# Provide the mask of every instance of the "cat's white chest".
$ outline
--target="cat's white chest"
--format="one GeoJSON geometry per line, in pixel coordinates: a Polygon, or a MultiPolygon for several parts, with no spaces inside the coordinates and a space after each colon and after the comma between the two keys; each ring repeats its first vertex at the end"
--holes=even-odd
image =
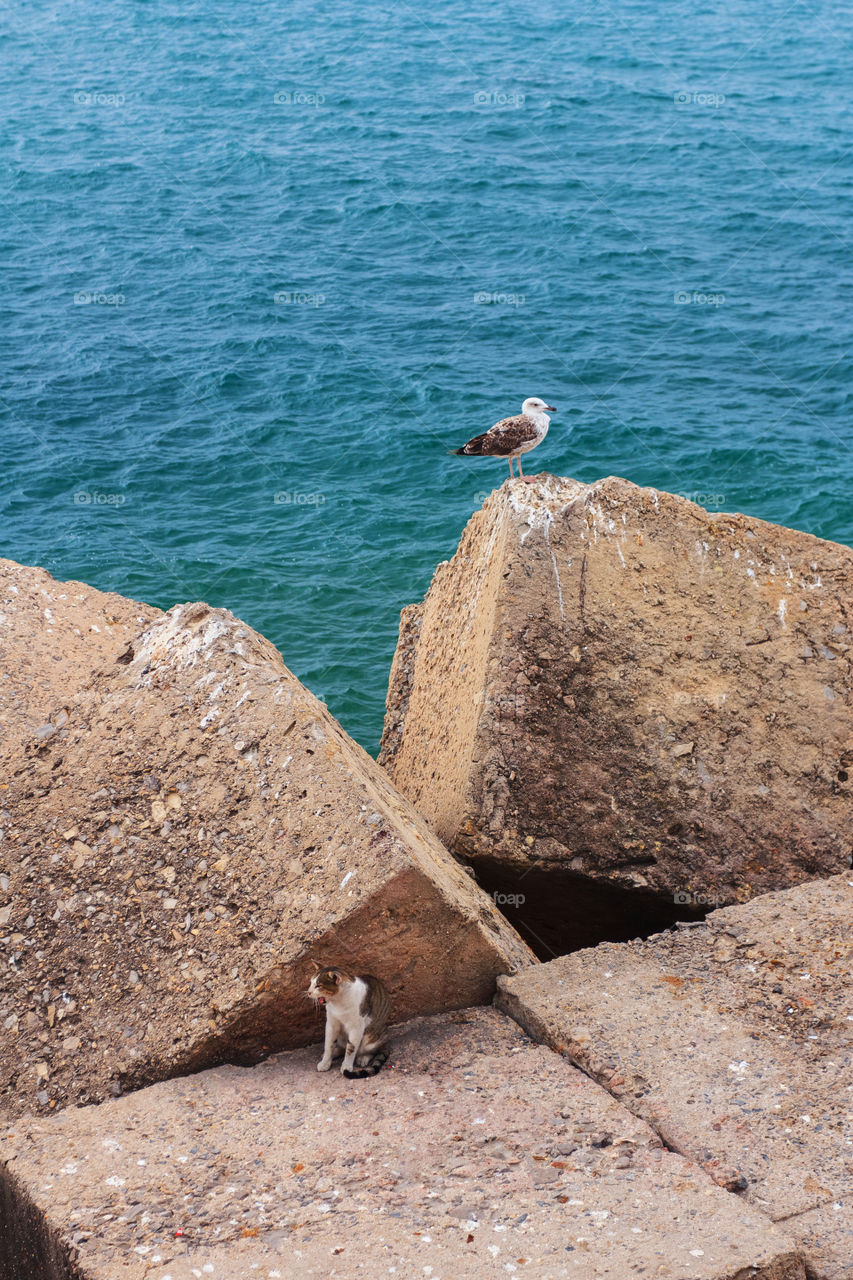
{"type": "Polygon", "coordinates": [[[367,991],[366,985],[360,978],[356,978],[341,989],[333,1000],[327,1000],[327,1007],[339,1021],[346,1025],[361,1016],[361,1010],[367,991]]]}

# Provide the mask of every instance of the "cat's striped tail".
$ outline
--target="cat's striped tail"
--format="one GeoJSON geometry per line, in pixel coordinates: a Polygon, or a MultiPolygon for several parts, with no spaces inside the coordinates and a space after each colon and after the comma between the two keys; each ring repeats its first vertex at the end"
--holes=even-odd
{"type": "Polygon", "coordinates": [[[372,1077],[378,1073],[387,1061],[390,1055],[390,1051],[386,1049],[382,1049],[373,1057],[370,1063],[367,1067],[350,1070],[345,1070],[341,1073],[347,1078],[352,1079],[360,1079],[372,1077]]]}

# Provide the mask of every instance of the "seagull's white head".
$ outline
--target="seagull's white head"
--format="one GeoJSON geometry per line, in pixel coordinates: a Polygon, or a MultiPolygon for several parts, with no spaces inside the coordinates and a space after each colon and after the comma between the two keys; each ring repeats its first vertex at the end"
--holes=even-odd
{"type": "Polygon", "coordinates": [[[522,408],[522,413],[526,415],[537,417],[549,413],[557,412],[555,407],[548,405],[543,399],[536,397],[527,398],[523,403],[522,408]]]}

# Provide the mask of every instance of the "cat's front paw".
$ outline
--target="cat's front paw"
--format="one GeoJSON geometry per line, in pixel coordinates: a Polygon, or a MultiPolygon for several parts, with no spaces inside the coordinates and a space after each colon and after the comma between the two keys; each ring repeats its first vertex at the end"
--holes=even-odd
{"type": "Polygon", "coordinates": [[[325,1072],[331,1069],[332,1062],[332,1058],[323,1058],[317,1065],[317,1072],[325,1072]]]}

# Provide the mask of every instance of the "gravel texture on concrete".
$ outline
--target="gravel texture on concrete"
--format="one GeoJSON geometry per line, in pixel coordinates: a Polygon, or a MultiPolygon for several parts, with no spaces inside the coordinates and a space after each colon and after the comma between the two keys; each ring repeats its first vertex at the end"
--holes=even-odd
{"type": "Polygon", "coordinates": [[[71,701],[66,723],[49,738],[26,747],[0,796],[0,1050],[0,1108],[12,1113],[93,1101],[169,1077],[228,1061],[244,1063],[310,1041],[315,1029],[305,993],[313,959],[379,975],[391,991],[396,1019],[491,1001],[497,976],[536,960],[490,899],[461,868],[381,770],[286,667],[275,647],[227,611],[199,603],[176,606],[142,632],[71,701]]]}
{"type": "Polygon", "coordinates": [[[630,944],[607,944],[557,959],[529,973],[500,979],[497,1004],[537,1038],[557,1048],[653,1127],[669,1146],[698,1162],[721,1184],[737,1192],[801,1241],[815,1275],[831,1280],[849,1280],[853,1269],[853,1009],[851,1002],[853,877],[848,874],[760,897],[750,903],[713,912],[705,923],[630,944]]]}
{"type": "Polygon", "coordinates": [[[142,627],[160,615],[158,609],[78,581],[57,581],[43,568],[24,566],[0,557],[0,758],[34,737],[39,741],[49,740],[67,723],[70,700],[99,667],[113,660],[142,627]]]}
{"type": "Polygon", "coordinates": [[[664,1149],[658,1135],[558,1054],[536,1043],[494,1009],[473,1009],[412,1022],[395,1030],[392,1068],[364,1082],[316,1072],[321,1047],[289,1052],[251,1069],[228,1067],[157,1085],[103,1106],[67,1110],[54,1118],[24,1118],[2,1138],[8,1196],[15,1214],[34,1203],[44,1216],[50,1247],[76,1259],[72,1270],[27,1271],[24,1253],[5,1261],[4,1280],[67,1280],[246,1280],[319,1276],[447,1280],[514,1275],[539,1280],[805,1280],[803,1265],[785,1232],[712,1182],[695,1164],[664,1149]]]}

